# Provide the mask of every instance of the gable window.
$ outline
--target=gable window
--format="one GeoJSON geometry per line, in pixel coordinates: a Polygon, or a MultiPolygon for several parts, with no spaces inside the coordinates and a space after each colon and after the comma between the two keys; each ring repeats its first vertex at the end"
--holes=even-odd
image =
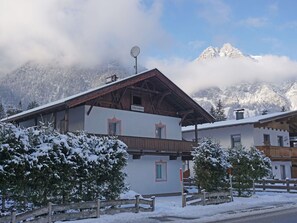
{"type": "Polygon", "coordinates": [[[163,161],[157,161],[155,164],[155,168],[156,174],[155,172],[156,179],[155,177],[156,181],[167,181],[167,162],[163,161]]]}
{"type": "Polygon", "coordinates": [[[278,146],[283,147],[283,136],[277,136],[277,140],[278,146]]]}
{"type": "Polygon", "coordinates": [[[165,125],[160,122],[161,123],[159,123],[155,125],[155,137],[160,139],[165,138],[166,138],[166,125],[165,125]]]}
{"type": "Polygon", "coordinates": [[[264,145],[270,145],[270,135],[268,134],[264,134],[263,137],[264,141],[264,145]]]}
{"type": "Polygon", "coordinates": [[[117,119],[115,117],[111,119],[108,119],[108,134],[111,135],[120,135],[121,133],[121,120],[117,119]]]}
{"type": "Polygon", "coordinates": [[[231,135],[231,147],[234,148],[242,146],[241,145],[241,135],[239,134],[235,134],[237,135],[231,135]]]}
{"type": "Polygon", "coordinates": [[[132,97],[132,104],[134,105],[141,106],[142,104],[142,98],[140,96],[134,95],[132,97]]]}

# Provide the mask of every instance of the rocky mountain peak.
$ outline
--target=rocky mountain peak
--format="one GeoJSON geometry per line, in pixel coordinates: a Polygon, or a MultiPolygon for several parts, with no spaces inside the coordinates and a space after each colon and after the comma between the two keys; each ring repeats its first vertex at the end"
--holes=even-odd
{"type": "Polygon", "coordinates": [[[197,59],[198,61],[215,58],[221,57],[230,58],[237,58],[246,57],[240,50],[234,47],[229,43],[225,43],[221,48],[213,47],[211,46],[205,49],[200,55],[197,59]]]}

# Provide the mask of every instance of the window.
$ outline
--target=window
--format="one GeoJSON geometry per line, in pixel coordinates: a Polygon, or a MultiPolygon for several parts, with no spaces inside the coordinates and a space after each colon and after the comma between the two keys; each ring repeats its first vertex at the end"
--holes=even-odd
{"type": "Polygon", "coordinates": [[[139,96],[133,95],[132,100],[132,104],[135,105],[141,106],[142,104],[142,98],[139,96]]]}
{"type": "Polygon", "coordinates": [[[270,135],[269,134],[265,134],[263,135],[264,141],[264,145],[270,145],[270,135]]]}
{"type": "Polygon", "coordinates": [[[286,179],[286,170],[285,165],[280,165],[280,176],[282,180],[285,179],[286,179]]]}
{"type": "Polygon", "coordinates": [[[239,147],[241,146],[241,135],[237,134],[238,135],[232,135],[231,138],[231,144],[232,148],[239,147]]]}
{"type": "Polygon", "coordinates": [[[277,140],[278,146],[283,147],[283,136],[277,136],[277,140]]]}
{"type": "Polygon", "coordinates": [[[166,125],[165,125],[160,122],[160,123],[155,125],[155,137],[160,139],[165,138],[166,138],[166,125]]]}
{"type": "Polygon", "coordinates": [[[167,163],[164,161],[158,161],[155,163],[156,177],[156,181],[167,181],[167,163]]]}
{"type": "Polygon", "coordinates": [[[121,121],[117,119],[115,117],[111,119],[108,119],[108,134],[111,135],[120,135],[121,133],[121,121]]]}

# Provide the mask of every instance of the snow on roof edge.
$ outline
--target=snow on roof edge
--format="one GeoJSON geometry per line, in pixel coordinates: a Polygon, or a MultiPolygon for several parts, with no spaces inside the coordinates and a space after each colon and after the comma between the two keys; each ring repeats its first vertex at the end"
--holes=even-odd
{"type": "MultiPolygon", "coordinates": [[[[201,124],[197,126],[198,130],[202,130],[215,128],[219,128],[232,126],[241,125],[253,124],[259,122],[263,122],[268,121],[272,118],[275,118],[285,116],[292,113],[296,113],[297,115],[297,110],[293,110],[295,111],[280,112],[272,113],[264,115],[256,116],[242,119],[236,120],[237,119],[222,121],[217,121],[219,122],[201,124]]],[[[191,125],[193,126],[182,127],[182,132],[186,132],[191,131],[195,129],[195,126],[191,125]]]]}
{"type": "Polygon", "coordinates": [[[144,71],[118,80],[107,84],[104,84],[95,88],[90,89],[86,91],[75,94],[62,99],[57,100],[28,110],[21,112],[11,116],[6,117],[0,120],[5,122],[18,117],[42,110],[49,107],[56,106],[60,104],[62,104],[77,97],[82,96],[91,92],[96,91],[123,81],[128,80],[131,78],[136,77],[143,74],[154,70],[159,70],[156,68],[152,68],[154,69],[149,69],[144,71]]]}

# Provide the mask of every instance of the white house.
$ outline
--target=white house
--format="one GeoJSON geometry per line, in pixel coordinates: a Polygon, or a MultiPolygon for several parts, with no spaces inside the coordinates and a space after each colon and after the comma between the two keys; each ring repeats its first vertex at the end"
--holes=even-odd
{"type": "MultiPolygon", "coordinates": [[[[279,179],[292,178],[290,177],[297,178],[297,142],[296,144],[297,111],[289,111],[287,112],[282,112],[241,119],[223,121],[198,125],[199,138],[206,137],[210,137],[219,143],[224,148],[231,148],[237,145],[241,145],[247,148],[254,146],[263,151],[272,159],[272,168],[274,177],[279,179]]],[[[183,139],[190,141],[195,140],[195,130],[194,126],[183,127],[183,139]]]]}
{"type": "Polygon", "coordinates": [[[83,130],[91,134],[106,135],[117,135],[128,147],[129,158],[127,168],[127,182],[131,185],[131,189],[142,194],[155,194],[176,193],[181,191],[179,179],[179,170],[183,165],[183,160],[191,159],[192,142],[183,141],[181,127],[214,121],[212,117],[193,100],[158,70],[153,69],[118,81],[112,82],[97,88],[51,103],[9,117],[1,121],[13,122],[25,127],[38,125],[40,121],[49,121],[53,123],[55,128],[62,132],[83,130]]]}

